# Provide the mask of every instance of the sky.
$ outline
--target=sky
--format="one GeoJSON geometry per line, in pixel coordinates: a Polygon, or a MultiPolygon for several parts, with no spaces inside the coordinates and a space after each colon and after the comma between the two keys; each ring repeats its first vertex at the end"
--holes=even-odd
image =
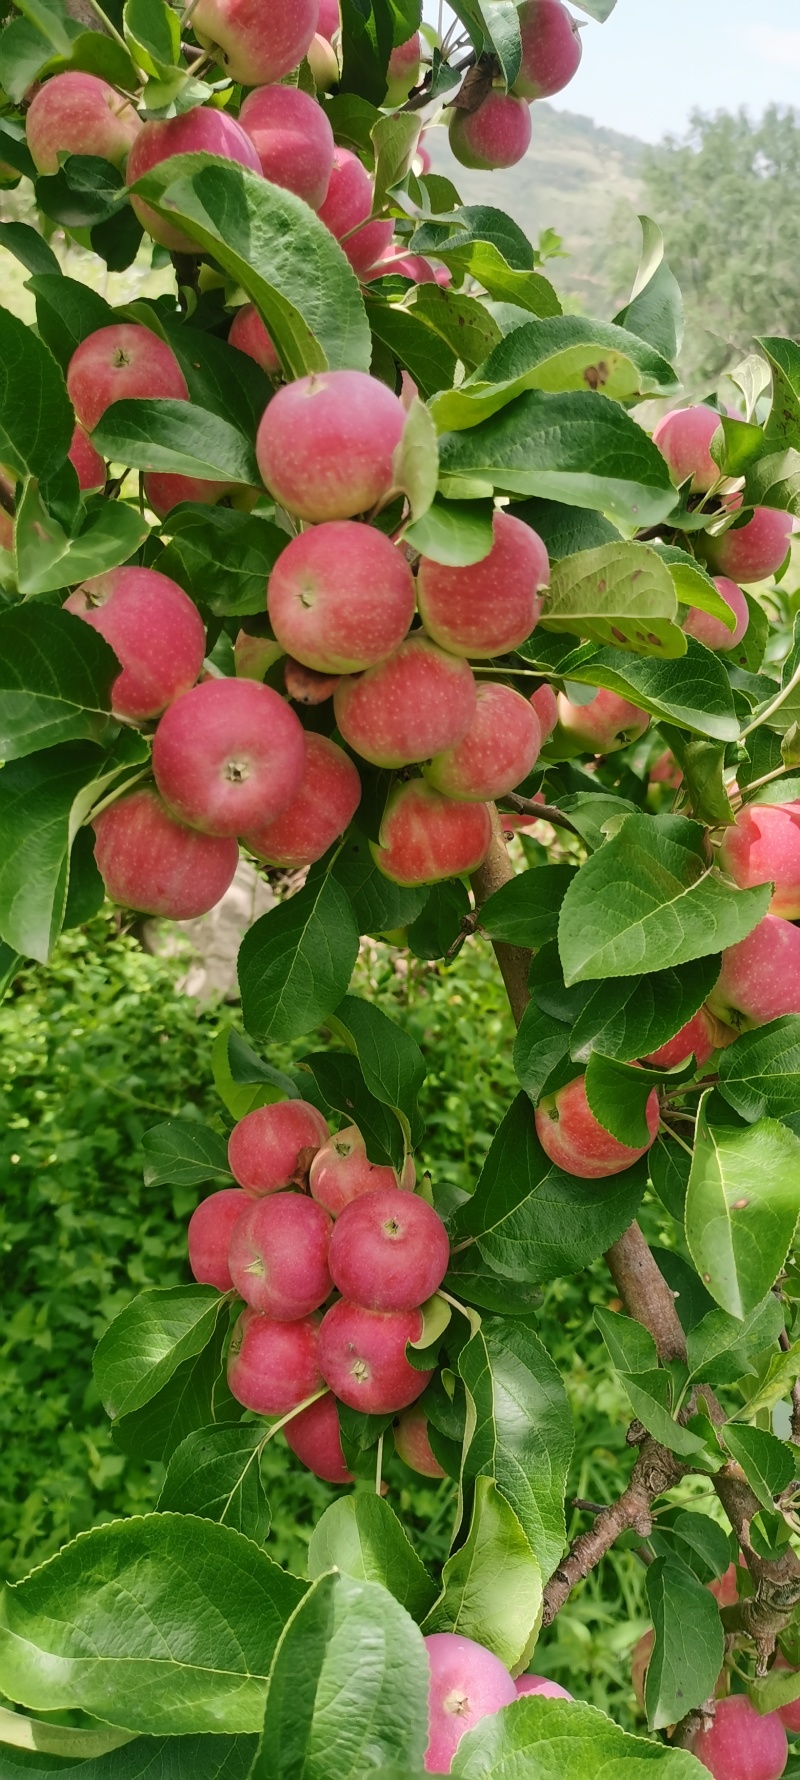
{"type": "MultiPolygon", "coordinates": [[[[692,110],[747,109],[757,117],[771,103],[800,106],[800,0],[617,0],[616,8],[604,25],[586,21],[582,66],[568,88],[550,102],[557,106],[588,115],[595,122],[651,142],[686,131],[692,110]]],[[[424,0],[425,16],[435,24],[438,10],[436,0],[424,0]]],[[[576,18],[581,16],[578,0],[572,2],[576,18]]]]}

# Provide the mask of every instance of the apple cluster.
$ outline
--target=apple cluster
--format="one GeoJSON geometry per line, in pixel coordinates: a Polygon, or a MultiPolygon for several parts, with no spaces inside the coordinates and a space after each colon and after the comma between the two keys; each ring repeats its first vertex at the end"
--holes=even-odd
{"type": "Polygon", "coordinates": [[[482,1719],[526,1696],[570,1700],[574,1697],[557,1684],[541,1676],[526,1673],[515,1680],[498,1657],[471,1639],[460,1634],[444,1632],[427,1635],[425,1642],[430,1669],[429,1710],[429,1741],[424,1764],[426,1772],[442,1775],[450,1774],[453,1760],[462,1737],[482,1719]]]}
{"type": "MultiPolygon", "coordinates": [[[[400,1416],[421,1395],[433,1372],[413,1367],[405,1350],[424,1336],[423,1306],[441,1285],[450,1259],[446,1227],[428,1202],[416,1193],[414,1166],[409,1158],[402,1172],[369,1161],[362,1135],[353,1125],[333,1136],[320,1111],[302,1100],[289,1100],[253,1110],[236,1124],[229,1140],[228,1158],[237,1187],[222,1189],[201,1202],[189,1223],[189,1262],[196,1280],[239,1295],[245,1306],[233,1332],[228,1361],[229,1387],[239,1403],[257,1414],[285,1418],[288,1445],[309,1469],[334,1484],[352,1481],[342,1453],[337,1403],[367,1414],[400,1416]]],[[[443,1475],[429,1444],[426,1416],[419,1409],[398,1421],[395,1437],[399,1453],[413,1468],[433,1477],[443,1475]]]]}
{"type": "Polygon", "coordinates": [[[470,109],[471,97],[465,83],[464,104],[455,103],[449,128],[450,145],[457,160],[467,167],[483,169],[505,168],[522,160],[533,137],[530,107],[535,100],[549,97],[562,90],[575,76],[583,54],[579,24],[560,0],[524,0],[519,9],[521,56],[519,72],[507,92],[501,85],[481,92],[476,105],[470,109]]]}

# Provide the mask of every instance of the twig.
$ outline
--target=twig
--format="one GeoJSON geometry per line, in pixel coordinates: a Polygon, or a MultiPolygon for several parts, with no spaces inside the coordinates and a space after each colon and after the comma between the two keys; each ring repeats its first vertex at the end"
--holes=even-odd
{"type": "Polygon", "coordinates": [[[633,1529],[646,1539],[652,1531],[652,1506],[656,1498],[675,1486],[686,1472],[675,1456],[648,1437],[635,1463],[629,1484],[618,1500],[599,1512],[593,1527],[574,1541],[569,1553],[547,1584],[544,1593],[543,1626],[550,1625],[566,1601],[573,1588],[593,1570],[623,1532],[633,1529]]]}
{"type": "MultiPolygon", "coordinates": [[[[493,839],[485,862],[473,876],[472,883],[477,909],[497,890],[513,879],[516,875],[503,839],[502,820],[492,805],[493,839]]],[[[529,1000],[527,981],[533,954],[530,950],[499,942],[492,942],[515,1022],[518,1026],[529,1000]]]]}
{"type": "Polygon", "coordinates": [[[504,800],[511,803],[516,812],[530,814],[538,819],[567,830],[583,841],[585,837],[572,821],[557,806],[535,802],[516,793],[509,793],[504,800]]]}

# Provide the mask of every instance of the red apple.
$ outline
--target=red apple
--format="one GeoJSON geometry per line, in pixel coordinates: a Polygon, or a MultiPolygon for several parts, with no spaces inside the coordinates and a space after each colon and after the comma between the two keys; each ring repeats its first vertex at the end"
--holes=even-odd
{"type": "Polygon", "coordinates": [[[214,51],[216,59],[233,81],[248,86],[280,81],[302,62],[317,28],[318,0],[270,0],[266,6],[262,0],[198,0],[191,13],[191,26],[202,45],[214,51]]]}
{"type": "Polygon", "coordinates": [[[675,409],[661,418],[654,429],[652,437],[668,466],[673,482],[679,486],[691,479],[691,492],[708,492],[719,480],[722,472],[710,455],[710,444],[721,423],[721,415],[703,403],[691,407],[675,409]]]}
{"type": "Polygon", "coordinates": [[[742,640],[748,629],[750,614],[746,599],[741,589],[731,579],[721,576],[715,578],[715,586],[722,599],[735,615],[735,628],[731,631],[722,620],[699,608],[690,608],[683,625],[684,631],[711,649],[730,651],[742,640]]]}
{"type": "Polygon", "coordinates": [[[800,929],[780,916],[768,913],[746,938],[723,952],[720,976],[708,999],[710,1009],[724,1024],[738,1031],[762,1026],[782,1016],[800,1013],[800,929]]]}
{"type": "Polygon", "coordinates": [[[279,504],[300,519],[316,522],[348,519],[385,501],[394,485],[393,456],[405,426],[405,411],[396,395],[376,379],[360,371],[332,371],[301,378],[280,389],[268,405],[257,432],[256,450],[260,472],[270,493],[279,504]]]}
{"type": "Polygon", "coordinates": [[[235,1324],[228,1356],[227,1375],[229,1388],[237,1401],[259,1415],[283,1416],[295,1409],[324,1387],[318,1363],[318,1320],[312,1317],[290,1322],[277,1321],[247,1307],[235,1324]]]}
{"type": "Polygon", "coordinates": [[[80,489],[85,493],[98,492],[104,488],[106,480],[106,463],[92,443],[83,427],[78,422],[74,429],[68,456],[76,472],[80,489]]]}
{"type": "Polygon", "coordinates": [[[317,210],[325,198],[333,169],[334,149],[333,131],[325,111],[310,95],[295,87],[275,85],[259,87],[247,96],[239,114],[239,123],[255,145],[264,177],[272,183],[288,189],[304,200],[312,209],[317,210]]]}
{"type": "Polygon", "coordinates": [[[326,522],[295,536],[280,555],[269,578],[268,609],[273,632],[289,655],[323,674],[353,674],[376,664],[396,650],[406,636],[415,611],[415,584],[405,553],[376,528],[352,521],[326,522]]]}
{"type": "Polygon", "coordinates": [[[793,522],[791,514],[767,508],[756,508],[749,520],[715,538],[705,535],[702,544],[708,561],[716,571],[737,583],[752,584],[769,578],[781,568],[790,547],[793,522]]]}
{"type": "Polygon", "coordinates": [[[59,167],[58,153],[102,158],[119,167],[123,166],[133,143],[142,128],[142,122],[133,104],[105,81],[88,72],[68,70],[50,78],[35,92],[25,119],[27,145],[40,174],[56,175],[59,167]]]}
{"type": "Polygon", "coordinates": [[[337,146],[334,152],[334,162],[326,196],[318,211],[320,218],[342,246],[342,250],[358,276],[365,276],[377,262],[385,257],[392,241],[393,227],[392,222],[378,218],[371,220],[374,192],[372,179],[356,155],[347,149],[337,146]]]}
{"type": "Polygon", "coordinates": [[[560,747],[565,741],[573,753],[586,752],[603,755],[626,747],[646,732],[650,722],[649,715],[617,694],[601,689],[586,704],[575,705],[563,694],[558,695],[559,734],[558,739],[560,747]]]}
{"type": "Polygon", "coordinates": [[[532,129],[530,109],[526,101],[498,90],[491,90],[473,112],[458,108],[453,111],[449,128],[450,147],[457,161],[466,167],[488,170],[510,167],[523,159],[531,142],[532,129]]]}
{"type": "Polygon", "coordinates": [[[333,696],[340,676],[334,674],[326,675],[309,668],[292,658],[287,656],[284,667],[284,682],[287,694],[294,702],[309,707],[320,705],[333,696]]]}
{"type": "Polygon", "coordinates": [[[305,767],[300,787],[294,798],[274,820],[244,837],[244,845],[259,858],[271,865],[296,868],[315,863],[348,827],[361,801],[361,780],[354,764],[341,748],[324,736],[305,732],[305,767]]]}
{"type": "Polygon", "coordinates": [[[176,821],[152,786],[142,786],[121,797],[94,818],[95,858],[109,898],[120,906],[173,920],[191,920],[206,913],[221,900],[234,878],[238,863],[238,846],[234,838],[205,835],[176,821]]]}
{"type": "Polygon", "coordinates": [[[644,1058],[644,1062],[656,1067],[668,1069],[684,1064],[693,1056],[698,1069],[703,1067],[718,1047],[719,1041],[716,1036],[716,1022],[705,1008],[701,1008],[679,1031],[673,1038],[644,1058]]]}
{"type": "Polygon", "coordinates": [[[339,0],[319,0],[319,8],[317,26],[317,32],[330,41],[336,32],[341,29],[341,21],[339,0]]]}
{"type": "Polygon", "coordinates": [[[375,765],[394,768],[425,760],[463,740],[477,714],[477,690],[472,670],[463,658],[446,653],[421,632],[414,632],[390,656],[360,675],[343,677],[333,697],[336,720],[343,738],[354,751],[375,765]]]}
{"type": "Polygon", "coordinates": [[[521,67],[512,88],[514,93],[530,101],[548,97],[562,90],[573,78],[581,61],[582,45],[579,25],[560,0],[525,0],[519,10],[519,20],[522,45],[521,67]]]}
{"type": "Polygon", "coordinates": [[[392,50],[388,65],[387,76],[387,92],[383,102],[384,106],[393,108],[404,104],[413,88],[417,85],[420,75],[421,43],[419,31],[412,37],[392,50]]]}
{"type": "Polygon", "coordinates": [[[113,713],[136,722],[160,715],[171,702],[194,685],[202,669],[206,645],[205,630],[197,608],[175,581],[155,570],[123,566],[90,579],[68,596],[63,607],[83,619],[104,637],[119,659],[123,670],[112,685],[111,700],[113,713]]]}
{"type": "Polygon", "coordinates": [[[344,1485],[356,1481],[346,1466],[342,1449],[339,1419],[335,1399],[329,1392],[289,1421],[284,1431],[288,1447],[310,1471],[322,1479],[336,1485],[344,1485]]]}
{"type": "Polygon", "coordinates": [[[449,1242],[445,1228],[435,1209],[414,1193],[399,1193],[395,1184],[359,1196],[343,1208],[332,1230],[328,1260],[333,1283],[344,1298],[371,1310],[400,1311],[417,1308],[436,1292],[448,1268],[449,1242]]]}
{"type": "Polygon", "coordinates": [[[408,1158],[401,1181],[392,1166],[372,1163],[367,1156],[364,1138],[356,1126],[352,1125],[341,1130],[319,1149],[311,1165],[309,1184],[311,1194],[335,1219],[354,1200],[378,1188],[414,1187],[414,1163],[408,1158]]]}
{"type": "Polygon", "coordinates": [[[181,820],[209,833],[242,835],[270,822],[298,795],[305,766],[304,733],[297,717],[284,700],[269,687],[248,679],[209,679],[178,698],[161,718],[153,742],[152,764],[156,782],[167,804],[181,820]]]}
{"type": "Polygon", "coordinates": [[[432,638],[453,653],[474,658],[488,658],[507,653],[526,640],[535,627],[541,611],[543,591],[549,583],[549,560],[544,546],[536,531],[511,515],[497,511],[493,521],[493,547],[487,556],[471,566],[452,568],[422,557],[418,574],[418,603],[423,622],[432,638]]]}
{"type": "Polygon", "coordinates": [[[327,1122],[314,1106],[301,1100],[286,1100],[255,1109],[243,1117],[232,1130],[228,1146],[228,1163],[237,1183],[254,1197],[272,1193],[294,1186],[305,1186],[313,1157],[330,1136],[327,1122]]]}
{"type": "Polygon", "coordinates": [[[573,1700],[574,1696],[554,1681],[538,1675],[524,1674],[516,1680],[515,1686],[517,1697],[536,1696],[542,1698],[559,1699],[569,1701],[573,1700]]]}
{"type": "Polygon", "coordinates": [[[233,1290],[228,1255],[233,1229],[244,1211],[253,1203],[240,1188],[227,1188],[212,1194],[200,1203],[191,1217],[188,1228],[188,1247],[190,1268],[196,1281],[213,1285],[222,1293],[233,1290]]]}
{"type": "Polygon", "coordinates": [[[418,1340],[422,1332],[423,1321],[420,1309],[392,1312],[372,1311],[340,1298],[324,1315],[319,1332],[319,1365],[326,1383],[339,1399],[350,1407],[369,1414],[393,1414],[406,1407],[421,1394],[433,1374],[413,1367],[406,1356],[406,1343],[418,1340]]]}
{"type": "Polygon", "coordinates": [[[281,1321],[295,1321],[308,1316],[325,1302],[333,1289],[327,1261],[332,1222],[322,1207],[303,1194],[281,1191],[250,1202],[232,1231],[228,1256],[231,1278],[236,1290],[254,1310],[281,1321]]]}
{"type": "Polygon", "coordinates": [[[768,882],[775,886],[769,913],[791,920],[800,919],[800,801],[792,801],[784,805],[763,805],[748,803],[739,812],[734,826],[726,830],[718,854],[718,861],[723,870],[743,889],[768,882]]]}
{"type": "Polygon", "coordinates": [[[529,700],[504,684],[482,681],[477,686],[477,711],[473,724],[459,743],[433,757],[423,768],[424,776],[435,788],[456,799],[491,800],[507,794],[527,777],[537,760],[541,744],[538,719],[529,700]]]}
{"type": "Polygon", "coordinates": [[[544,682],[530,696],[530,701],[539,721],[542,747],[547,742],[555,729],[558,719],[558,707],[557,698],[550,683],[544,682]]]}
{"type": "Polygon", "coordinates": [[[778,1780],[784,1772],[788,1758],[788,1744],[785,1730],[777,1713],[760,1715],[745,1694],[736,1694],[717,1701],[714,1718],[708,1729],[701,1729],[694,1737],[691,1747],[692,1753],[709,1771],[715,1780],[778,1780]]]}
{"type": "MultiPolygon", "coordinates": [[[[176,156],[200,152],[221,157],[260,174],[260,162],[253,143],[236,121],[221,110],[201,105],[175,117],[149,120],[138,135],[127,162],[126,181],[130,187],[157,165],[176,156]]],[[[161,218],[153,208],[134,194],[130,201],[140,222],[152,239],[172,252],[198,254],[205,251],[203,247],[172,224],[161,218]]],[[[196,15],[209,0],[200,0],[193,14],[192,24],[199,23],[196,15]]],[[[313,0],[292,0],[292,4],[313,4],[313,0]]],[[[261,9],[259,0],[250,1],[261,9]]]]}
{"type": "Polygon", "coordinates": [[[234,491],[236,484],[220,481],[208,481],[172,473],[151,471],[144,474],[144,491],[146,503],[159,518],[165,518],[177,505],[187,502],[214,505],[234,491]]]}
{"type": "Polygon", "coordinates": [[[659,1120],[658,1094],[654,1087],[648,1098],[645,1115],[650,1137],[648,1143],[639,1148],[626,1145],[607,1132],[594,1115],[587,1100],[584,1077],[579,1077],[541,1101],[534,1112],[537,1135],[549,1159],[565,1172],[582,1179],[607,1178],[622,1172],[647,1153],[657,1133],[659,1120]]]}
{"type": "Polygon", "coordinates": [[[428,1418],[417,1404],[404,1411],[395,1424],[393,1431],[395,1448],[400,1458],[413,1470],[423,1476],[440,1479],[447,1475],[437,1460],[432,1450],[428,1434],[428,1418]]]}
{"type": "Polygon", "coordinates": [[[517,1697],[514,1681],[498,1657],[474,1641],[458,1633],[432,1633],[424,1638],[430,1666],[429,1719],[429,1741],[425,1759],[425,1771],[434,1774],[449,1774],[456,1751],[464,1735],[483,1718],[512,1703],[517,1697]]]}
{"type": "Polygon", "coordinates": [[[436,791],[421,780],[412,780],[396,787],[388,799],[380,829],[378,844],[369,843],[378,868],[392,881],[405,886],[419,886],[473,873],[484,862],[491,844],[492,830],[490,811],[485,803],[457,802],[436,791]]]}
{"type": "Polygon", "coordinates": [[[281,369],[280,359],[261,317],[253,303],[242,305],[236,312],[228,336],[229,344],[250,357],[270,376],[280,375],[281,369]]]}
{"type": "Polygon", "coordinates": [[[135,398],[167,398],[188,400],[188,388],[176,357],[167,343],[145,326],[125,322],[109,325],[87,336],[73,353],[67,372],[67,389],[79,422],[91,433],[107,407],[120,400],[135,398]]]}

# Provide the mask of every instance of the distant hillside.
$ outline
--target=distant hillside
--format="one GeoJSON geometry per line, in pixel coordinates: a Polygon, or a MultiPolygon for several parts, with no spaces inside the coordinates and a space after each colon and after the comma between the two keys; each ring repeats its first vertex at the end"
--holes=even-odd
{"type": "MultiPolygon", "coordinates": [[[[607,315],[616,300],[622,300],[628,291],[616,290],[607,250],[609,225],[616,212],[629,217],[632,242],[637,240],[636,214],[641,207],[639,172],[644,145],[636,139],[593,124],[589,118],[557,109],[539,101],[533,108],[533,141],[524,160],[510,169],[489,173],[462,168],[451,154],[445,129],[432,129],[426,138],[435,170],[450,177],[466,203],[491,203],[511,214],[535,245],[540,232],[550,227],[560,235],[570,258],[552,261],[549,272],[560,291],[586,312],[607,315]]],[[[619,228],[614,237],[619,252],[619,228]]]]}

